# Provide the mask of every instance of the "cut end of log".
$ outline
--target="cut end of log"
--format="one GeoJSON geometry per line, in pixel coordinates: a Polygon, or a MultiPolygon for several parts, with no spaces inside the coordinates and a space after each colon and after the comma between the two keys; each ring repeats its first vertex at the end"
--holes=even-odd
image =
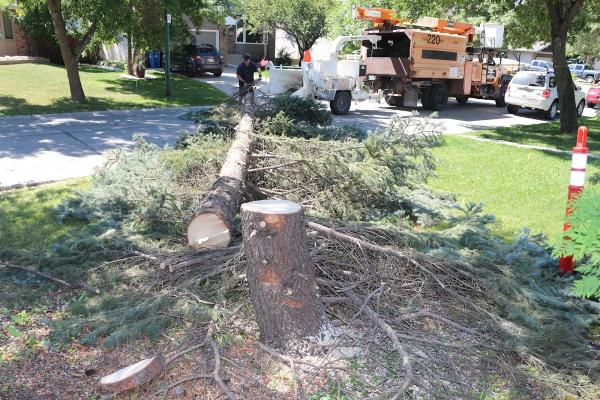
{"type": "Polygon", "coordinates": [[[262,200],[258,201],[254,201],[242,204],[241,209],[248,212],[264,214],[275,215],[286,215],[299,213],[302,211],[302,207],[298,204],[294,202],[285,200],[262,200]]]}
{"type": "Polygon", "coordinates": [[[139,386],[150,381],[161,373],[165,366],[165,360],[163,354],[159,354],[154,357],[146,359],[117,371],[100,379],[100,385],[108,391],[115,393],[126,391],[139,386]]]}
{"type": "Polygon", "coordinates": [[[222,248],[226,247],[230,244],[231,238],[230,230],[225,223],[222,218],[214,214],[204,213],[206,214],[200,214],[194,217],[188,226],[187,235],[189,245],[194,248],[222,248]]]}

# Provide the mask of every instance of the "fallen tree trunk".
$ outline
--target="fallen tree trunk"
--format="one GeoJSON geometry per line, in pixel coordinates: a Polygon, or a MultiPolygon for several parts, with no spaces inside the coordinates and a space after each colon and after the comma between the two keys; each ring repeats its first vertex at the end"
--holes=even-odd
{"type": "Polygon", "coordinates": [[[243,194],[243,188],[252,141],[251,136],[253,127],[251,115],[245,113],[236,129],[236,137],[226,156],[217,180],[201,201],[198,210],[188,224],[187,235],[189,245],[195,248],[218,248],[227,247],[231,242],[234,220],[239,208],[243,194]]]}

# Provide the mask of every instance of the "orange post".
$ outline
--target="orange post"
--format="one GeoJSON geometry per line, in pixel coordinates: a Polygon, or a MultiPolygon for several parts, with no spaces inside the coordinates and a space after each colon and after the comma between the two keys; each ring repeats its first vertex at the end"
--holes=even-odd
{"type": "MultiPolygon", "coordinates": [[[[578,129],[576,146],[572,149],[572,162],[570,180],[568,188],[568,201],[565,215],[568,217],[572,214],[572,201],[583,191],[584,185],[587,162],[587,157],[588,149],[586,144],[587,142],[588,128],[583,126],[578,129]]],[[[562,273],[572,273],[574,269],[573,255],[563,255],[559,260],[559,268],[562,273]]],[[[566,222],[563,227],[563,231],[565,232],[564,240],[570,240],[566,233],[570,229],[571,224],[566,222]]]]}

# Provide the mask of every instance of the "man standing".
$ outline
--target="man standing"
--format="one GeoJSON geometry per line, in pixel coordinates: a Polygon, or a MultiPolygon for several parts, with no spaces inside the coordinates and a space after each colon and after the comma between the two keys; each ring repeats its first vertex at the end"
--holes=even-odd
{"type": "Polygon", "coordinates": [[[254,72],[259,72],[259,80],[262,80],[261,70],[256,64],[251,61],[249,53],[243,56],[243,62],[238,65],[237,72],[237,78],[239,82],[239,93],[240,103],[243,99],[248,93],[252,94],[251,100],[253,104],[254,97],[253,94],[254,72]]]}

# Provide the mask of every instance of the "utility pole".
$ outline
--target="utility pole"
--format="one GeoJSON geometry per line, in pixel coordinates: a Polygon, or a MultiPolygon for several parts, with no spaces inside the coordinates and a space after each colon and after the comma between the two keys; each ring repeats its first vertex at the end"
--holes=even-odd
{"type": "Polygon", "coordinates": [[[166,13],[165,18],[165,63],[164,67],[165,71],[166,87],[166,95],[167,97],[171,96],[170,68],[170,32],[171,14],[166,13]]]}

